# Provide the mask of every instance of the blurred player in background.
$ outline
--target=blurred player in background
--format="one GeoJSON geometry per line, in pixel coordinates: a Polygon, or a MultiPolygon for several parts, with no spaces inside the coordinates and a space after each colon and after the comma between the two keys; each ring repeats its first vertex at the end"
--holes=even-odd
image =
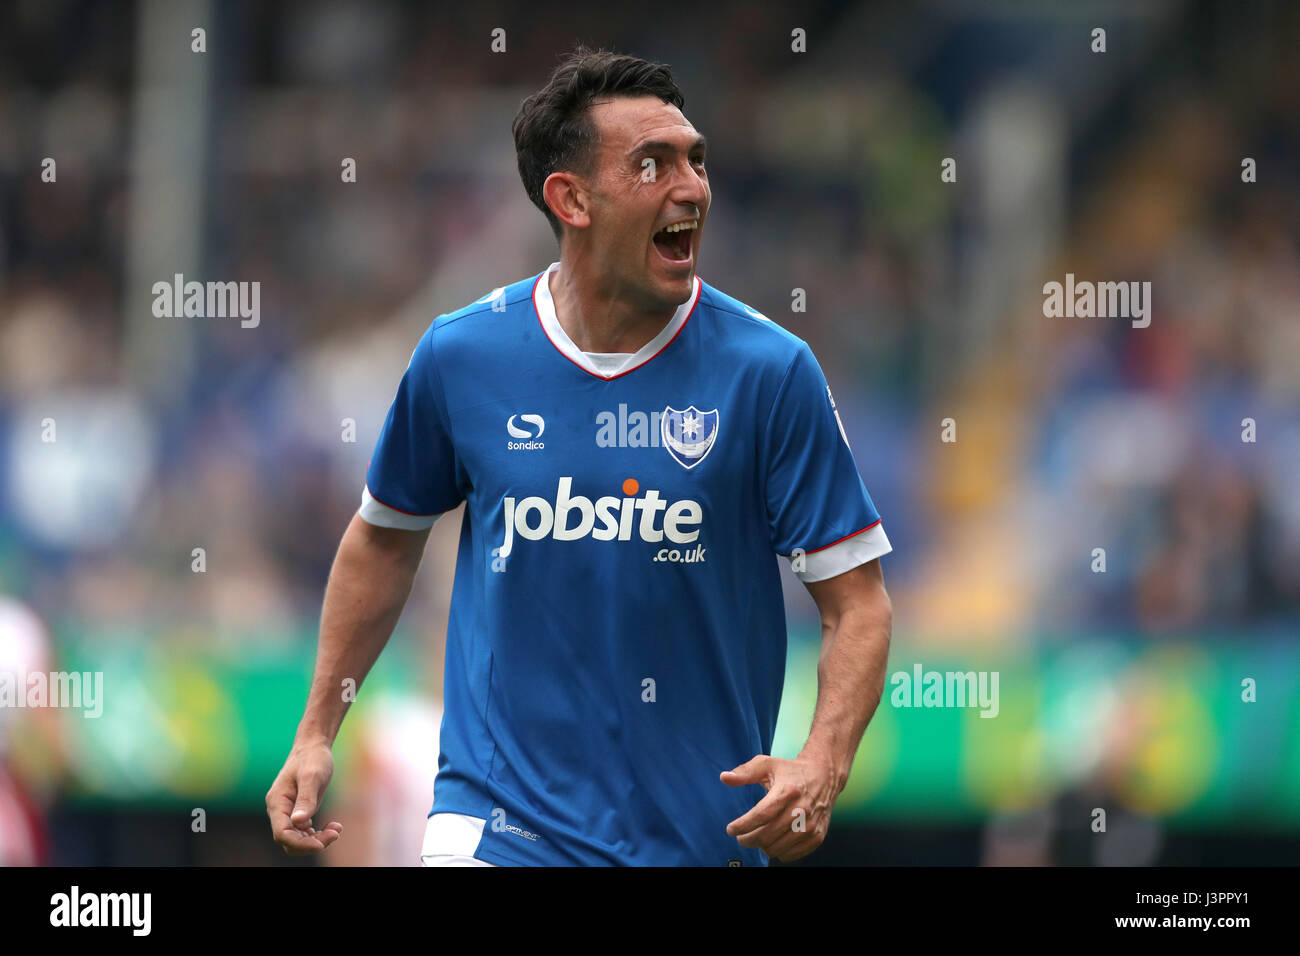
{"type": "MultiPolygon", "coordinates": [[[[7,707],[0,703],[0,866],[24,866],[47,865],[50,861],[44,808],[65,765],[55,711],[48,707],[7,707]]],[[[52,654],[44,624],[30,607],[0,594],[0,679],[11,681],[15,694],[26,694],[28,674],[51,672],[52,654]]]]}
{"type": "Polygon", "coordinates": [[[332,744],[348,706],[340,689],[365,677],[397,622],[434,521],[466,502],[448,631],[439,770],[421,858],[429,865],[758,865],[805,856],[820,844],[883,685],[891,614],[878,560],[891,547],[859,473],[821,368],[804,342],[696,276],[700,240],[711,200],[703,138],[683,115],[684,100],[667,67],[632,57],[578,50],[519,109],[514,130],[521,179],[560,241],[560,262],[435,320],[414,350],[372,457],[359,511],[343,537],[326,591],[315,677],[293,750],[266,797],[273,835],[290,853],[319,852],[339,838],[341,824],[312,825],[333,769],[332,744]],[[807,742],[794,760],[770,755],[786,662],[786,623],[776,555],[786,555],[819,606],[823,638],[817,708],[807,742]]]}

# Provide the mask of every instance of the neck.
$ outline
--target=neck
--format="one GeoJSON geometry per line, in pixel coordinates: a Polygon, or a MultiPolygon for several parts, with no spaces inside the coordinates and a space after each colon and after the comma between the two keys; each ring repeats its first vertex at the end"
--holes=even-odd
{"type": "Polygon", "coordinates": [[[585,274],[580,262],[572,262],[562,255],[560,267],[547,277],[558,321],[572,342],[582,351],[597,353],[634,353],[653,339],[671,320],[676,312],[677,305],[649,310],[629,299],[629,290],[617,284],[602,284],[596,273],[585,274]]]}

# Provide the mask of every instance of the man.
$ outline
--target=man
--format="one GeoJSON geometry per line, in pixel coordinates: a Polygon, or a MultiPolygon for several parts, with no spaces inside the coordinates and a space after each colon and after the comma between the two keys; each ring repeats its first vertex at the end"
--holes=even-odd
{"type": "Polygon", "coordinates": [[[802,857],[819,846],[883,684],[892,614],[877,559],[891,548],[856,467],[821,369],[804,342],[695,276],[710,199],[704,140],[680,112],[684,102],[666,66],[580,47],[521,108],[513,124],[521,178],[560,241],[560,262],[434,321],[415,348],[369,465],[360,511],[345,533],[327,586],[315,678],[291,755],[266,798],[273,832],[289,853],[319,852],[340,837],[340,824],[311,825],[332,771],[331,746],[343,717],[342,681],[366,675],[394,627],[436,517],[466,501],[448,630],[441,751],[422,859],[427,864],[759,865],[802,857]],[[785,669],[786,635],[777,554],[787,555],[819,606],[823,636],[817,709],[806,745],[794,760],[770,756],[785,669]]]}

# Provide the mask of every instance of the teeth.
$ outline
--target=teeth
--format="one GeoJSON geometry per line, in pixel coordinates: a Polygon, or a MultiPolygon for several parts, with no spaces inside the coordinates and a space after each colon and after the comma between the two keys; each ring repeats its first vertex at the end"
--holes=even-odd
{"type": "Polygon", "coordinates": [[[668,226],[663,231],[667,233],[674,233],[687,230],[692,230],[698,228],[699,220],[693,220],[688,222],[678,223],[668,226]]]}

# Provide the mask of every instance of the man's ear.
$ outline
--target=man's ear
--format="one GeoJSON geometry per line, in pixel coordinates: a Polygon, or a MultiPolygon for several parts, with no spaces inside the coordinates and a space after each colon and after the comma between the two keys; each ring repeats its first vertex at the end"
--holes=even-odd
{"type": "Polygon", "coordinates": [[[543,199],[556,217],[562,222],[576,228],[585,228],[590,225],[590,214],[589,197],[585,182],[576,174],[569,172],[556,172],[547,177],[542,190],[543,199]]]}

